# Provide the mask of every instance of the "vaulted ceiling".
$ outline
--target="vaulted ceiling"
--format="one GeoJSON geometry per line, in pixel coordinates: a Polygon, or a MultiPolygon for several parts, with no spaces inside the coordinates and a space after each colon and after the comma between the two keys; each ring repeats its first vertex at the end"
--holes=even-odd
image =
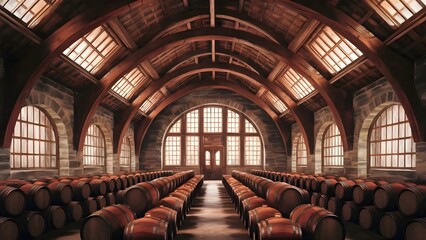
{"type": "Polygon", "coordinates": [[[0,107],[4,117],[0,118],[1,145],[9,147],[14,124],[24,101],[37,81],[44,76],[75,91],[76,97],[74,144],[77,149],[82,149],[85,134],[97,107],[103,106],[115,113],[114,150],[118,150],[123,136],[130,124],[134,123],[137,133],[136,146],[140,146],[144,134],[151,121],[165,107],[186,94],[201,88],[222,88],[234,91],[258,104],[274,119],[285,141],[289,140],[290,125],[298,123],[309,149],[313,150],[314,112],[328,105],[343,137],[344,149],[351,149],[353,145],[353,93],[384,77],[393,87],[406,111],[416,141],[425,141],[426,135],[424,111],[414,85],[414,61],[426,54],[426,10],[424,0],[412,1],[418,4],[393,7],[401,10],[400,15],[385,11],[389,1],[361,0],[342,1],[336,0],[263,0],[114,0],[56,0],[43,7],[30,6],[30,1],[2,0],[0,8],[0,50],[5,60],[5,77],[1,78],[4,102],[0,107]],[[32,12],[42,9],[39,14],[32,12]]]}

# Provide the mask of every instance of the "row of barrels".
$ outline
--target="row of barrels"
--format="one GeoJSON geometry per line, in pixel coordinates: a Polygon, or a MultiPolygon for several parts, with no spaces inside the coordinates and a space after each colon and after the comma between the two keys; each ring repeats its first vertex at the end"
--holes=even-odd
{"type": "Polygon", "coordinates": [[[224,176],[223,183],[229,194],[234,202],[239,208],[240,216],[248,229],[250,236],[256,239],[301,239],[303,234],[304,239],[323,239],[327,238],[336,239],[344,239],[345,235],[345,230],[341,220],[329,211],[305,203],[309,202],[309,195],[307,191],[298,188],[285,183],[260,184],[267,187],[261,192],[266,192],[266,199],[258,196],[245,197],[251,189],[258,191],[260,182],[257,176],[243,172],[233,171],[231,176],[224,176]],[[319,219],[317,214],[324,217],[319,219]],[[327,222],[327,227],[322,223],[327,222]],[[328,231],[333,228],[332,232],[328,231]]]}
{"type": "MultiPolygon", "coordinates": [[[[127,179],[136,179],[129,176],[140,176],[141,173],[117,176],[111,176],[75,177],[44,178],[28,181],[29,180],[12,179],[0,181],[0,235],[2,239],[26,239],[35,238],[40,236],[48,231],[61,228],[67,223],[77,221],[106,206],[115,204],[120,198],[118,192],[108,190],[107,182],[100,179],[126,179],[126,187],[128,182],[127,179]]],[[[154,177],[171,174],[170,170],[149,173],[149,177],[154,177]]]]}
{"type": "Polygon", "coordinates": [[[173,239],[177,231],[190,208],[192,200],[203,184],[203,175],[194,175],[193,171],[187,171],[171,176],[157,179],[153,181],[140,183],[125,190],[123,197],[123,205],[116,205],[99,210],[86,218],[80,229],[80,234],[82,239],[173,239]],[[108,231],[102,231],[105,229],[111,229],[108,231]]]}
{"type": "MultiPolygon", "coordinates": [[[[412,183],[400,183],[398,182],[390,183],[383,181],[374,181],[367,179],[361,181],[354,179],[350,180],[341,178],[340,181],[330,176],[315,182],[319,183],[319,191],[311,191],[311,204],[325,208],[349,222],[359,224],[362,228],[376,232],[388,239],[418,239],[426,233],[426,221],[424,209],[425,205],[426,188],[421,185],[416,185],[412,183]]],[[[311,176],[303,178],[299,175],[283,173],[284,179],[292,179],[306,179],[311,178],[311,176]]],[[[269,176],[273,177],[278,174],[271,172],[269,176]]],[[[259,174],[260,171],[256,170],[255,173],[259,174]]],[[[300,187],[300,181],[293,181],[293,183],[299,182],[300,187]]]]}

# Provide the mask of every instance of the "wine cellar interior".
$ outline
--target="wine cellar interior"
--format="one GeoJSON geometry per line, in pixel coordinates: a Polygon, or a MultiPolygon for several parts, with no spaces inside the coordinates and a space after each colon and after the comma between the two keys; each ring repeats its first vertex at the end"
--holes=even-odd
{"type": "Polygon", "coordinates": [[[0,239],[120,240],[125,239],[282,239],[357,240],[394,239],[425,240],[426,231],[426,0],[59,0],[0,0],[0,239]]]}

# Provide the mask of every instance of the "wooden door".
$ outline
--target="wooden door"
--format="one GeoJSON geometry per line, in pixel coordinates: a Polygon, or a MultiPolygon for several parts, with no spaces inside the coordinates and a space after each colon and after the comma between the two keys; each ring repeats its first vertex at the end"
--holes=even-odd
{"type": "Polygon", "coordinates": [[[220,180],[222,176],[226,171],[226,164],[224,157],[224,148],[222,142],[222,136],[206,136],[203,140],[203,144],[201,148],[202,153],[201,156],[202,156],[201,160],[200,169],[201,173],[205,175],[205,179],[220,180]]]}

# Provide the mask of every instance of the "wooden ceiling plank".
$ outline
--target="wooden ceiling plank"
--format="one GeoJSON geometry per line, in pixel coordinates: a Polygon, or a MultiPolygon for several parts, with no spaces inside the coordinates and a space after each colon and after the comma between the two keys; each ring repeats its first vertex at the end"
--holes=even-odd
{"type": "Polygon", "coordinates": [[[108,23],[111,28],[124,44],[126,47],[132,51],[134,51],[139,48],[138,47],[136,43],[132,38],[131,36],[119,20],[118,17],[113,17],[108,23]]]}
{"type": "Polygon", "coordinates": [[[319,21],[318,21],[314,19],[309,19],[303,26],[298,35],[289,43],[288,48],[292,51],[296,53],[306,42],[307,40],[315,29],[320,25],[319,21]]]}
{"type": "Polygon", "coordinates": [[[141,65],[144,71],[154,80],[156,80],[160,78],[159,74],[157,72],[152,65],[149,60],[146,60],[142,62],[141,65]]]}

